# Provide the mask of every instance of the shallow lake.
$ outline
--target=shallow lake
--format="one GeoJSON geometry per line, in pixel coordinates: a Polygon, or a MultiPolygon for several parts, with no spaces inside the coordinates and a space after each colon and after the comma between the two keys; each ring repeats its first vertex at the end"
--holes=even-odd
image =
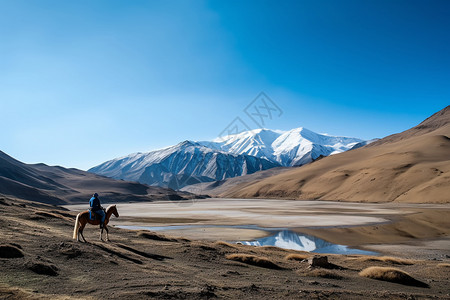
{"type": "MultiPolygon", "coordinates": [[[[400,204],[344,203],[321,201],[305,201],[262,199],[234,199],[212,198],[192,201],[189,205],[174,201],[163,201],[132,203],[118,203],[117,208],[121,217],[111,219],[110,225],[130,229],[143,229],[163,232],[168,235],[183,237],[194,240],[208,240],[213,241],[220,240],[258,246],[275,246],[283,248],[321,253],[362,254],[374,254],[373,252],[350,248],[341,244],[338,238],[334,240],[337,244],[330,243],[316,237],[300,233],[302,228],[344,227],[380,224],[390,222],[387,217],[406,212],[398,210],[400,204]]],[[[82,211],[87,209],[87,204],[66,206],[69,210],[82,211]]]]}
{"type": "Polygon", "coordinates": [[[145,230],[167,232],[173,232],[177,230],[181,230],[209,228],[221,228],[225,229],[229,228],[240,229],[248,229],[265,231],[269,233],[268,236],[251,240],[232,240],[227,242],[236,243],[241,243],[245,245],[260,246],[275,246],[281,248],[318,253],[341,254],[377,255],[376,252],[362,250],[348,247],[348,246],[331,243],[316,237],[295,232],[288,229],[280,228],[265,228],[255,225],[237,225],[233,226],[225,225],[212,225],[208,226],[202,225],[185,225],[163,226],[143,226],[123,225],[117,227],[126,229],[137,230],[145,230]]]}

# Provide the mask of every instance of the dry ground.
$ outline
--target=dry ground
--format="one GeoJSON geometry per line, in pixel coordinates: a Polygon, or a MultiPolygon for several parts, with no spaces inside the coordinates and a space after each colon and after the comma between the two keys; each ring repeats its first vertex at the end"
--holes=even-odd
{"type": "MultiPolygon", "coordinates": [[[[163,238],[150,232],[142,233],[112,228],[110,236],[113,242],[101,242],[97,240],[99,229],[91,226],[86,228],[85,235],[90,243],[79,243],[71,239],[75,213],[53,206],[34,203],[15,199],[3,198],[0,202],[0,236],[3,249],[18,249],[23,257],[10,258],[0,257],[0,298],[11,299],[37,299],[41,298],[68,299],[113,299],[117,298],[140,299],[235,299],[243,298],[254,299],[428,299],[450,298],[448,285],[450,270],[447,266],[450,261],[448,257],[440,257],[436,260],[414,260],[410,265],[399,265],[391,260],[369,260],[356,256],[328,255],[330,266],[326,268],[310,268],[306,261],[286,259],[289,254],[311,255],[303,252],[285,250],[272,247],[256,247],[204,241],[193,241],[181,238],[163,238]],[[370,266],[397,268],[430,287],[419,287],[360,277],[359,272],[370,266]],[[268,268],[225,258],[231,254],[248,255],[272,262],[277,268],[268,268]]],[[[2,249],[1,256],[7,256],[2,249]]]]}

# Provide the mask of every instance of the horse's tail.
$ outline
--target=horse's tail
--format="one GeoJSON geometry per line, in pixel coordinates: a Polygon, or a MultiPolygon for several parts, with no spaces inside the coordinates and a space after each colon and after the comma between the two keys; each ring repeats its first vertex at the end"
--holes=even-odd
{"type": "Polygon", "coordinates": [[[74,229],[73,235],[73,239],[77,239],[78,235],[78,233],[80,225],[79,221],[79,217],[81,213],[79,213],[76,218],[74,229]]]}

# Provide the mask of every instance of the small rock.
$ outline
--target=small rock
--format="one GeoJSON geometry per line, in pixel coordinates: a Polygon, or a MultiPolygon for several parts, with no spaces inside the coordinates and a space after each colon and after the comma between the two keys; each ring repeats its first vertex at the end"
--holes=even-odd
{"type": "Polygon", "coordinates": [[[327,256],[322,256],[316,255],[314,256],[309,258],[308,261],[310,266],[313,267],[326,267],[329,265],[327,256]]]}
{"type": "Polygon", "coordinates": [[[236,271],[227,271],[226,274],[229,275],[240,275],[240,273],[236,271]]]}
{"type": "Polygon", "coordinates": [[[77,257],[81,255],[82,255],[82,251],[78,250],[80,249],[72,248],[68,248],[70,249],[64,249],[60,251],[61,254],[66,255],[68,259],[76,258],[77,257]]]}
{"type": "Polygon", "coordinates": [[[3,258],[19,258],[24,256],[23,252],[18,248],[14,246],[10,245],[0,245],[0,257],[3,258]]]}
{"type": "Polygon", "coordinates": [[[40,274],[54,276],[58,275],[58,271],[57,267],[53,265],[49,265],[41,263],[33,263],[29,268],[29,269],[38,274],[40,274]]]}
{"type": "Polygon", "coordinates": [[[213,298],[217,297],[215,293],[214,293],[216,288],[215,286],[211,286],[207,284],[206,285],[200,292],[200,297],[213,298]]]}

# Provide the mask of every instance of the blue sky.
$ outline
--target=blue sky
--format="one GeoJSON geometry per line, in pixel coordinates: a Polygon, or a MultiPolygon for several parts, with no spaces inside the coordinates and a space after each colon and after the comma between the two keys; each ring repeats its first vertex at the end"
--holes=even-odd
{"type": "Polygon", "coordinates": [[[30,163],[43,162],[49,164],[86,169],[109,159],[131,153],[148,151],[177,143],[185,139],[200,140],[214,139],[236,116],[242,118],[250,127],[256,128],[242,110],[263,90],[284,112],[281,116],[268,121],[265,127],[285,130],[302,126],[317,132],[370,139],[402,131],[417,124],[430,115],[450,104],[450,1],[343,1],[124,1],[12,1],[0,0],[0,142],[0,149],[18,159],[30,163]]]}

